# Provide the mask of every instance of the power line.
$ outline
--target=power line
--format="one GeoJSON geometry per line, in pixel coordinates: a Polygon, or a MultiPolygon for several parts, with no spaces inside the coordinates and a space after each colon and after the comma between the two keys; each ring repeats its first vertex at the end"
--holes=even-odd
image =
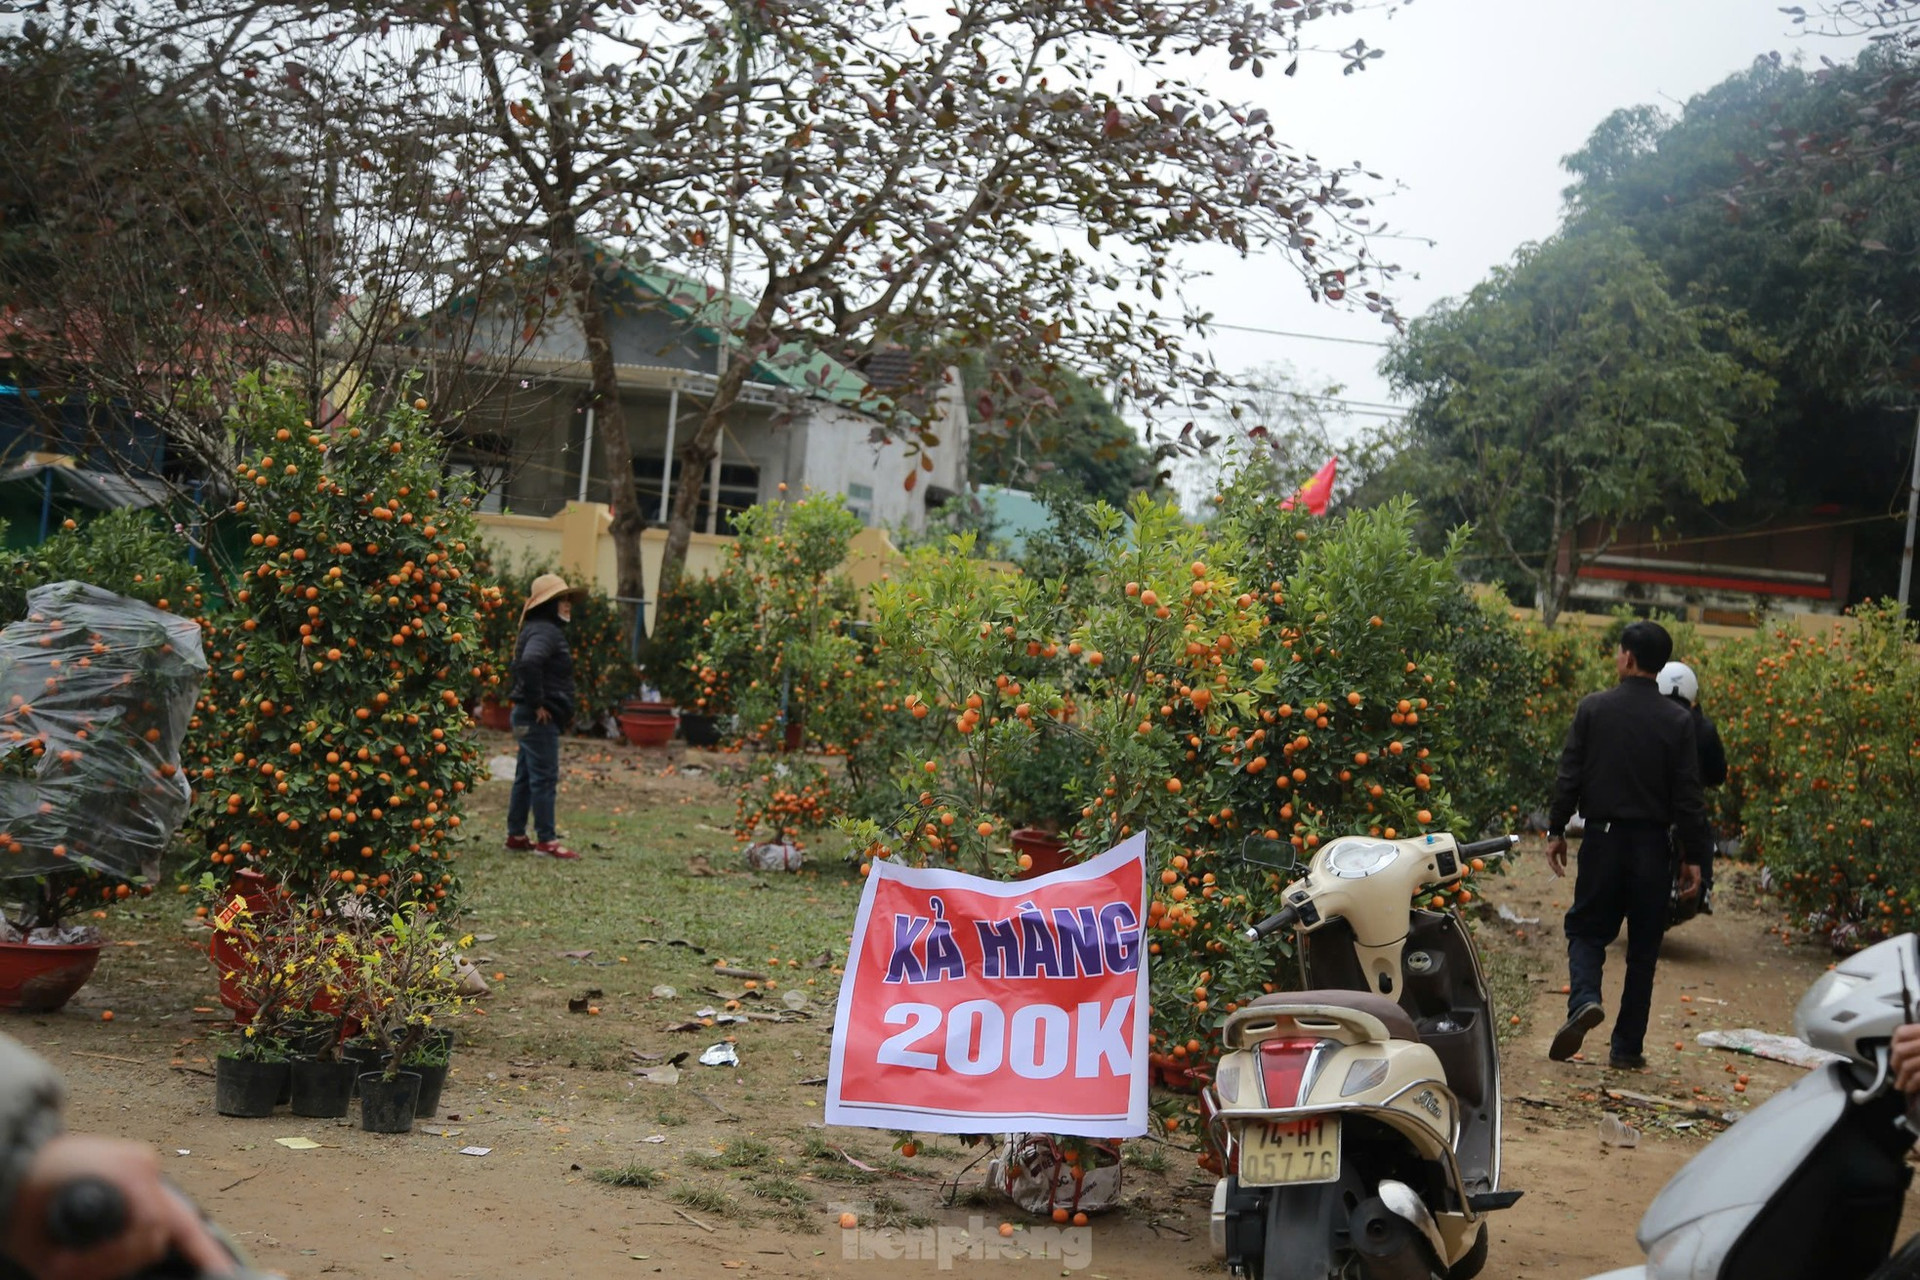
{"type": "Polygon", "coordinates": [[[1282,330],[1254,326],[1208,321],[1204,327],[1218,329],[1349,345],[1357,345],[1382,348],[1390,346],[1388,342],[1282,330]]]}

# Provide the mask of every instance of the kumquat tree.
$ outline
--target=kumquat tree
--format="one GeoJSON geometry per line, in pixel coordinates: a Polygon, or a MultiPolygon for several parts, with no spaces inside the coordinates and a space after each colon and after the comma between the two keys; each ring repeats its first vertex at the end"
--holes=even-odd
{"type": "Polygon", "coordinates": [[[863,526],[838,495],[808,494],[796,500],[762,504],[739,514],[730,558],[704,595],[716,605],[706,618],[704,642],[687,662],[700,711],[732,710],[744,744],[782,753],[756,761],[738,801],[735,834],[742,841],[763,837],[792,842],[845,816],[876,783],[892,753],[881,708],[892,704],[890,679],[872,666],[867,644],[857,635],[856,591],[844,571],[852,538],[863,526]],[[806,743],[841,761],[833,771],[799,753],[806,743]]]}
{"type": "Polygon", "coordinates": [[[215,871],[253,870],[295,892],[336,889],[398,906],[415,901],[431,912],[443,906],[455,891],[450,842],[478,769],[459,690],[481,660],[480,614],[496,603],[473,574],[476,534],[467,501],[449,491],[418,401],[323,430],[306,420],[294,399],[268,383],[247,386],[232,423],[242,445],[233,511],[251,526],[234,617],[209,637],[210,675],[198,712],[194,777],[207,860],[215,871]]]}
{"type": "Polygon", "coordinates": [[[1737,824],[1788,914],[1786,933],[1801,927],[1848,950],[1920,925],[1920,820],[1912,803],[1920,785],[1920,631],[1895,603],[1862,604],[1851,612],[1856,625],[1821,635],[1802,634],[1783,624],[1710,652],[1701,670],[1703,701],[1717,718],[1729,762],[1729,779],[1722,802],[1722,820],[1737,824]]]}
{"type": "MultiPolygon", "coordinates": [[[[914,558],[873,593],[881,657],[907,690],[897,714],[939,725],[926,754],[897,764],[902,804],[893,822],[848,824],[866,855],[1016,874],[1023,867],[1005,840],[1011,824],[1032,817],[1009,802],[1042,794],[1019,774],[1055,738],[1077,744],[1059,755],[1054,801],[1072,850],[1089,856],[1142,829],[1150,834],[1154,1065],[1179,1078],[1211,1056],[1224,1015],[1283,980],[1284,940],[1248,945],[1237,931],[1269,911],[1285,865],[1339,834],[1408,835],[1449,828],[1459,819],[1444,784],[1453,761],[1479,748],[1474,727],[1448,720],[1455,684],[1437,615],[1461,593],[1449,556],[1422,555],[1413,544],[1413,509],[1404,502],[1324,521],[1280,507],[1255,471],[1228,479],[1205,526],[1185,520],[1176,505],[1138,497],[1126,513],[1094,503],[1086,531],[1052,577],[1006,575],[966,560],[964,541],[914,558]]],[[[1472,888],[1420,905],[1437,911],[1472,899],[1472,888]]]]}

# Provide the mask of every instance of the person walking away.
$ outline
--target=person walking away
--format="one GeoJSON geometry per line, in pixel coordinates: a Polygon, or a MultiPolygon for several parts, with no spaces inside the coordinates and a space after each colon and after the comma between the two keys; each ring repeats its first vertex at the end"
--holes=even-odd
{"type": "Polygon", "coordinates": [[[575,692],[572,661],[564,630],[571,617],[573,599],[579,594],[560,575],[542,574],[533,581],[522,615],[511,671],[511,725],[519,750],[508,810],[506,848],[531,851],[558,859],[575,859],[580,855],[560,843],[554,817],[560,766],[560,738],[573,716],[575,692]],[[529,840],[526,829],[530,816],[537,839],[529,840]]]}
{"type": "Polygon", "coordinates": [[[1565,916],[1570,976],[1569,1017],[1550,1042],[1550,1059],[1564,1062],[1579,1050],[1586,1033],[1606,1019],[1601,997],[1605,950],[1626,923],[1628,934],[1625,981],[1611,1042],[1610,1067],[1640,1070],[1657,961],[1672,892],[1669,827],[1679,826],[1686,858],[1681,874],[1681,896],[1695,895],[1710,846],[1693,720],[1688,710],[1660,695],[1654,676],[1671,657],[1672,639],[1660,625],[1642,619],[1624,628],[1616,655],[1617,685],[1581,699],[1562,751],[1549,820],[1548,864],[1556,876],[1565,874],[1567,858],[1566,824],[1577,808],[1586,818],[1572,907],[1565,916]]]}
{"type": "MultiPolygon", "coordinates": [[[[1725,750],[1714,722],[1701,710],[1698,677],[1691,667],[1682,662],[1670,661],[1663,666],[1656,677],[1656,686],[1663,695],[1687,707],[1694,721],[1702,785],[1705,789],[1723,786],[1728,776],[1728,766],[1725,750]]],[[[1713,853],[1711,847],[1708,859],[1702,866],[1699,899],[1700,914],[1712,915],[1713,853]]]]}

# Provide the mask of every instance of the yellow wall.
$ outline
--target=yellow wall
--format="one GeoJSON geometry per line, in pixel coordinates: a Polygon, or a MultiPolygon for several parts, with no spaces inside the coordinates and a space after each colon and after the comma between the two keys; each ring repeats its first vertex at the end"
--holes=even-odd
{"type": "MultiPolygon", "coordinates": [[[[552,517],[481,513],[477,518],[484,540],[497,554],[516,560],[536,559],[556,563],[570,582],[592,584],[610,596],[615,593],[617,578],[616,550],[610,533],[611,513],[606,504],[574,502],[552,517]]],[[[666,540],[665,529],[650,528],[642,534],[643,577],[648,602],[647,627],[650,632],[666,540]]],[[[695,533],[690,543],[685,571],[695,576],[717,572],[733,537],[695,533]]]]}

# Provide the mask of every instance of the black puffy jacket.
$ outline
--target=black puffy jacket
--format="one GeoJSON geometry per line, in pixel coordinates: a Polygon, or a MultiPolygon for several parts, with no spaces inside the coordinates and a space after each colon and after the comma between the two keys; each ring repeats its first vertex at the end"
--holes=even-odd
{"type": "Polygon", "coordinates": [[[513,663],[510,701],[536,710],[543,707],[563,726],[571,722],[574,713],[575,691],[572,660],[563,627],[548,618],[534,618],[524,623],[518,635],[513,663]]]}

